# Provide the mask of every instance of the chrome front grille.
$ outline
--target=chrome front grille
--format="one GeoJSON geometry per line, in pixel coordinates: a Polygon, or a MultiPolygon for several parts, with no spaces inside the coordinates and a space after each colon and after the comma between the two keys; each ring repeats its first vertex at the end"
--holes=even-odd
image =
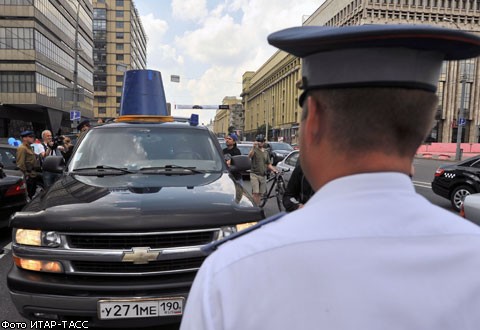
{"type": "Polygon", "coordinates": [[[205,258],[202,247],[209,243],[222,238],[222,232],[220,228],[211,228],[209,229],[185,230],[158,232],[124,233],[81,233],[63,232],[59,233],[62,243],[57,247],[36,247],[14,244],[13,248],[17,256],[28,259],[44,259],[47,255],[49,260],[59,261],[62,265],[66,274],[88,276],[156,276],[156,275],[194,272],[198,270],[205,258]]]}
{"type": "Polygon", "coordinates": [[[196,257],[194,258],[176,259],[172,260],[154,261],[147,264],[136,264],[120,262],[106,262],[84,261],[73,261],[72,265],[75,271],[87,273],[127,273],[125,274],[134,273],[163,273],[196,270],[200,267],[205,258],[206,257],[196,257]]]}
{"type": "Polygon", "coordinates": [[[216,232],[212,231],[195,231],[193,232],[154,233],[152,234],[125,234],[112,236],[108,234],[96,235],[74,235],[68,236],[69,245],[71,248],[88,249],[130,249],[133,247],[149,247],[153,249],[160,249],[178,247],[206,245],[215,239],[216,232]]]}

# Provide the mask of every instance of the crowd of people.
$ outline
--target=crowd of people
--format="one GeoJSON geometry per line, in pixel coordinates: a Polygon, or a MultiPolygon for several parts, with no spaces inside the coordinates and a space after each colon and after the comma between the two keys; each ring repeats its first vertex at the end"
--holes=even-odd
{"type": "MultiPolygon", "coordinates": [[[[36,139],[34,132],[29,129],[20,133],[22,143],[18,148],[16,154],[16,162],[18,167],[22,172],[26,180],[28,197],[33,198],[37,190],[37,186],[41,186],[45,189],[49,188],[60,176],[59,174],[46,171],[42,171],[42,165],[45,159],[50,156],[62,156],[67,163],[72,155],[74,146],[70,137],[61,135],[54,137],[50,130],[44,130],[41,134],[41,140],[36,139]]],[[[79,134],[84,134],[91,126],[89,120],[83,120],[77,127],[79,134]]]]}

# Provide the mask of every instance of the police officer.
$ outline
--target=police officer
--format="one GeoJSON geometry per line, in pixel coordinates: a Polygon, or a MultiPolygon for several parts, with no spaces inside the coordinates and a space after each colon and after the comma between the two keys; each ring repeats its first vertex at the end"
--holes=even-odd
{"type": "Polygon", "coordinates": [[[307,178],[316,192],[304,207],[220,246],[202,265],[191,290],[182,323],[182,329],[370,329],[434,329],[439,330],[478,329],[480,322],[480,252],[480,228],[450,212],[432,204],[416,193],[409,175],[414,154],[432,126],[437,100],[435,92],[443,60],[459,60],[480,55],[480,37],[459,31],[418,25],[365,25],[335,28],[310,26],[292,28],[269,35],[269,43],[302,59],[302,94],[299,100],[303,108],[300,128],[301,164],[307,178]]]}
{"type": "Polygon", "coordinates": [[[33,144],[35,136],[33,131],[28,130],[24,131],[20,134],[22,140],[22,144],[17,148],[16,155],[16,163],[18,167],[22,172],[24,176],[27,186],[27,192],[30,199],[34,196],[37,188],[38,180],[40,179],[39,175],[36,170],[36,167],[40,165],[35,154],[32,149],[31,144],[33,144]]]}

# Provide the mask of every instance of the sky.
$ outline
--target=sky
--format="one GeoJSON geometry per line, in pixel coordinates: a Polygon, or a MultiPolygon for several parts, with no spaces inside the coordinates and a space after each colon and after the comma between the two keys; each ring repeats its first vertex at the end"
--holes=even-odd
{"type": "Polygon", "coordinates": [[[324,0],[303,0],[297,3],[290,0],[134,0],[142,21],[148,39],[147,48],[147,68],[161,71],[167,102],[172,103],[172,116],[188,116],[193,112],[200,114],[200,123],[208,124],[215,116],[215,110],[173,110],[174,105],[220,105],[225,96],[234,96],[239,98],[242,91],[242,75],[247,71],[256,71],[278,50],[268,44],[266,39],[269,34],[288,27],[298,26],[320,6],[324,0]],[[171,82],[171,75],[180,75],[180,83],[171,82]]]}

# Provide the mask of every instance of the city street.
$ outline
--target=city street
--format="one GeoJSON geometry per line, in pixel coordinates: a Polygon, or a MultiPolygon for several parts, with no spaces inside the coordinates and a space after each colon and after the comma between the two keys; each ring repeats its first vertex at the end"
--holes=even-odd
{"type": "MultiPolygon", "coordinates": [[[[0,304],[2,307],[0,310],[0,321],[7,320],[10,322],[26,322],[26,320],[19,315],[12,304],[6,285],[6,275],[12,264],[10,250],[11,233],[7,230],[0,231],[0,246],[5,248],[5,253],[0,255],[0,304]]],[[[436,195],[431,191],[430,184],[433,178],[436,167],[446,161],[442,161],[427,159],[415,159],[414,163],[415,167],[415,174],[413,181],[417,192],[433,203],[447,209],[451,210],[450,202],[436,195]]],[[[277,213],[278,211],[275,201],[271,199],[265,209],[268,217],[277,213]]],[[[250,191],[250,185],[249,181],[245,181],[246,188],[250,191]]],[[[376,204],[372,200],[372,207],[376,204]]]]}

